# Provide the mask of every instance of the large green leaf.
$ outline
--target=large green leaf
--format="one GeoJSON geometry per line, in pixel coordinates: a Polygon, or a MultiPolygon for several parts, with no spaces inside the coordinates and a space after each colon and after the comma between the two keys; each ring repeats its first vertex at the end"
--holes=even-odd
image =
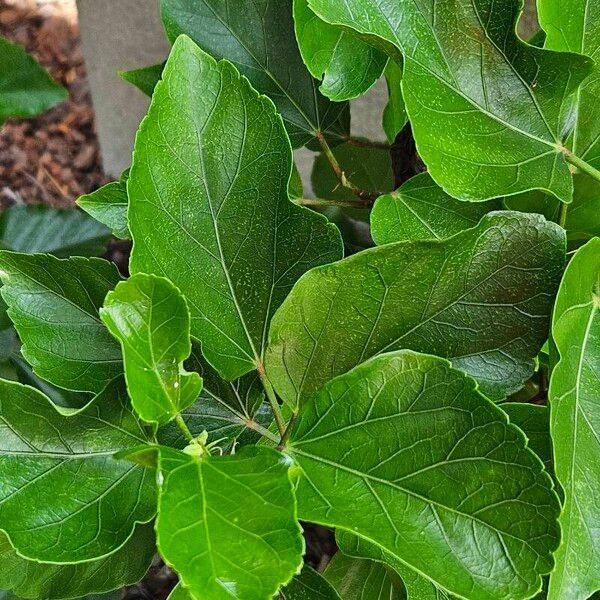
{"type": "Polygon", "coordinates": [[[19,597],[40,600],[61,600],[67,598],[78,598],[85,595],[103,593],[136,583],[143,578],[151,564],[156,551],[153,529],[151,525],[138,526],[134,533],[120,549],[102,559],[77,564],[57,565],[36,562],[23,559],[15,552],[6,536],[0,533],[0,559],[2,566],[0,573],[0,588],[12,590],[19,597]]]}
{"type": "Polygon", "coordinates": [[[279,600],[341,600],[334,587],[319,573],[306,564],[300,574],[295,577],[279,594],[279,600]]]}
{"type": "Polygon", "coordinates": [[[33,117],[50,108],[65,98],[67,94],[66,90],[54,82],[45,70],[29,55],[19,46],[10,42],[4,38],[0,36],[0,124],[10,117],[33,117]]]}
{"type": "Polygon", "coordinates": [[[564,541],[556,555],[556,569],[550,579],[549,596],[550,600],[562,600],[566,598],[586,598],[600,588],[600,538],[598,528],[600,521],[600,481],[597,474],[600,460],[600,240],[596,237],[579,250],[568,266],[560,287],[553,316],[552,337],[560,358],[552,373],[549,394],[551,413],[551,433],[553,442],[556,475],[565,492],[564,508],[561,519],[564,541]]]}
{"type": "Polygon", "coordinates": [[[62,260],[49,255],[29,255],[2,251],[0,255],[0,274],[3,282],[2,295],[9,307],[8,314],[14,323],[23,343],[22,353],[37,375],[58,386],[78,391],[100,392],[111,380],[122,372],[121,350],[100,319],[98,313],[106,295],[119,282],[120,277],[115,265],[101,259],[73,257],[62,260]]]}
{"type": "MultiPolygon", "coordinates": [[[[541,24],[546,33],[545,47],[552,50],[582,53],[597,60],[600,49],[600,4],[595,0],[564,0],[559,3],[552,0],[538,0],[538,11],[541,24]]],[[[600,106],[598,102],[600,91],[600,65],[596,62],[592,75],[585,80],[576,97],[574,111],[576,119],[573,136],[569,144],[575,154],[595,167],[600,167],[600,106]]]]}
{"type": "Polygon", "coordinates": [[[347,556],[341,552],[337,552],[329,564],[324,574],[327,580],[337,591],[342,600],[405,600],[404,590],[401,583],[384,565],[374,561],[358,559],[347,556]]]}
{"type": "Polygon", "coordinates": [[[477,390],[475,381],[451,367],[445,359],[402,351],[374,358],[330,382],[303,404],[286,450],[304,471],[296,492],[300,519],[349,530],[375,543],[449,592],[474,600],[516,600],[528,598],[541,589],[541,576],[553,568],[552,553],[559,544],[558,514],[561,508],[551,480],[538,457],[526,447],[526,439],[519,429],[509,424],[505,414],[477,390]]]}
{"type": "Polygon", "coordinates": [[[572,178],[564,153],[564,137],[570,123],[571,95],[592,69],[592,61],[580,55],[547,51],[528,45],[517,37],[514,27],[522,4],[516,0],[470,0],[459,3],[448,0],[398,0],[394,2],[382,2],[378,0],[309,0],[309,6],[327,22],[353,28],[362,34],[375,36],[392,44],[404,54],[402,90],[419,152],[435,181],[454,197],[478,201],[534,189],[546,190],[567,203],[572,197],[572,178]]]}
{"type": "Polygon", "coordinates": [[[387,138],[390,143],[394,142],[397,135],[407,123],[408,117],[401,87],[402,75],[401,67],[394,61],[390,60],[387,65],[385,71],[385,75],[388,91],[388,102],[384,110],[382,124],[387,138]]]}
{"type": "Polygon", "coordinates": [[[127,406],[127,399],[122,383],[118,381],[111,384],[87,406],[78,411],[57,408],[43,394],[32,388],[14,382],[0,381],[0,530],[4,531],[21,556],[43,562],[72,563],[97,559],[117,550],[132,535],[136,523],[145,523],[152,519],[156,509],[154,475],[143,468],[114,458],[115,453],[147,442],[145,431],[127,406]]]}
{"type": "Polygon", "coordinates": [[[49,253],[61,258],[77,255],[84,256],[102,255],[106,250],[106,245],[111,235],[107,228],[79,210],[64,210],[56,209],[46,206],[14,205],[0,215],[0,247],[11,251],[27,253],[49,253]]]}
{"type": "Polygon", "coordinates": [[[331,265],[312,270],[295,287],[273,319],[266,362],[267,374],[281,397],[291,405],[311,394],[329,380],[376,354],[406,348],[447,357],[459,368],[475,377],[488,397],[499,399],[520,388],[533,372],[533,361],[545,340],[553,298],[564,266],[565,254],[564,230],[538,216],[508,212],[487,214],[476,227],[441,241],[403,242],[374,248],[331,265]]]}
{"type": "Polygon", "coordinates": [[[295,32],[302,57],[311,74],[322,81],[320,88],[324,95],[335,101],[344,101],[364,94],[380,77],[387,62],[387,55],[346,30],[330,25],[318,17],[308,6],[308,0],[293,0],[295,32]]]}
{"type": "Polygon", "coordinates": [[[238,454],[221,457],[204,456],[198,457],[167,448],[160,448],[159,467],[162,481],[159,499],[159,514],[156,528],[159,549],[166,562],[176,570],[191,596],[197,600],[215,600],[241,598],[248,600],[270,600],[280,586],[289,582],[302,563],[303,541],[297,521],[294,497],[285,458],[270,448],[245,447],[238,454]]]}
{"type": "Polygon", "coordinates": [[[225,379],[234,379],[255,368],[262,360],[270,318],[300,276],[311,268],[341,257],[340,233],[322,216],[291,203],[286,192],[292,169],[292,152],[282,123],[269,99],[258,95],[227,61],[217,63],[183,35],[176,41],[153,99],[151,108],[138,133],[128,187],[130,228],[134,241],[131,262],[131,272],[149,272],[168,277],[186,297],[191,313],[191,334],[202,342],[202,353],[225,379]],[[189,84],[200,77],[203,86],[189,84]]]}
{"type": "Polygon", "coordinates": [[[127,220],[128,199],[127,192],[127,181],[129,173],[126,170],[122,175],[119,181],[111,182],[91,193],[80,197],[76,202],[79,206],[96,220],[110,228],[115,236],[121,239],[130,239],[130,235],[127,220]]]}
{"type": "Polygon", "coordinates": [[[162,16],[168,36],[172,42],[181,34],[187,34],[202,48],[216,59],[224,58],[232,62],[249,80],[256,90],[272,99],[283,119],[293,146],[299,147],[314,139],[317,132],[323,132],[333,144],[343,141],[349,134],[350,117],[348,103],[332,103],[319,92],[318,83],[305,67],[297,45],[294,29],[292,0],[161,0],[162,16]]]}
{"type": "Polygon", "coordinates": [[[184,371],[183,362],[191,354],[190,327],[190,316],[185,299],[170,281],[161,277],[144,274],[137,274],[116,286],[115,290],[108,294],[99,315],[122,347],[127,387],[134,408],[144,421],[163,424],[169,421],[195,402],[202,387],[202,380],[198,373],[184,371]]]}
{"type": "Polygon", "coordinates": [[[494,200],[483,203],[473,203],[457,200],[447,194],[436,184],[427,172],[411,178],[396,191],[378,198],[371,213],[371,231],[374,241],[379,245],[402,241],[434,239],[444,239],[476,225],[485,213],[503,208],[500,200],[494,200]]]}

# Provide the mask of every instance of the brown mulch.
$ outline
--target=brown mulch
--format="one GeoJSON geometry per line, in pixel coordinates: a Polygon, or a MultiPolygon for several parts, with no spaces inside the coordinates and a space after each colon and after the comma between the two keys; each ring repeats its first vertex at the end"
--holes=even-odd
{"type": "Polygon", "coordinates": [[[98,188],[107,181],[101,166],[99,148],[94,129],[94,117],[80,44],[76,11],[72,0],[0,0],[0,34],[24,47],[35,56],[57,81],[69,90],[69,99],[37,118],[29,121],[10,120],[0,128],[0,206],[5,207],[15,202],[42,203],[58,207],[72,206],[75,198],[98,188]]]}

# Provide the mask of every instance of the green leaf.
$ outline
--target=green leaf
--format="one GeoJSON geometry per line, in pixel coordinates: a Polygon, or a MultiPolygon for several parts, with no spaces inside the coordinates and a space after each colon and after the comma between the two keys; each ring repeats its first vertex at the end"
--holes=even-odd
{"type": "Polygon", "coordinates": [[[561,506],[541,462],[527,446],[523,432],[509,424],[505,414],[478,391],[475,381],[451,367],[447,360],[403,350],[372,359],[328,383],[302,406],[287,449],[304,473],[296,492],[300,519],[348,530],[374,543],[453,594],[478,600],[527,599],[541,588],[541,576],[553,568],[552,554],[559,542],[558,514],[561,506]]]}
{"type": "Polygon", "coordinates": [[[77,391],[100,392],[111,380],[122,372],[121,349],[100,320],[98,313],[106,295],[119,282],[120,277],[115,265],[101,259],[73,257],[62,260],[49,255],[29,255],[1,251],[0,256],[0,274],[3,282],[2,295],[9,307],[9,314],[23,342],[22,353],[37,375],[58,386],[77,391]]]}
{"type": "MultiPolygon", "coordinates": [[[[595,58],[600,50],[600,4],[592,0],[566,0],[558,4],[550,0],[538,0],[538,9],[540,22],[546,33],[545,48],[553,50],[575,52],[595,58]]],[[[573,114],[576,120],[573,129],[573,135],[569,145],[576,155],[595,167],[600,167],[600,107],[597,99],[600,92],[600,67],[597,61],[591,75],[586,79],[574,99],[573,114]]]]}
{"type": "Polygon", "coordinates": [[[194,600],[190,593],[185,589],[180,582],[173,590],[169,596],[167,600],[194,600]]]}
{"type": "Polygon", "coordinates": [[[294,288],[273,319],[266,361],[267,374],[281,398],[291,405],[307,397],[336,375],[343,373],[370,357],[383,352],[406,348],[450,358],[455,367],[469,373],[478,380],[483,392],[493,399],[500,399],[520,388],[533,372],[534,360],[546,337],[552,303],[564,265],[565,255],[563,230],[539,216],[508,212],[485,215],[478,226],[441,241],[404,242],[378,247],[308,273],[294,288]]]}
{"type": "MultiPolygon", "coordinates": [[[[383,193],[393,190],[394,178],[389,151],[384,149],[365,146],[358,146],[352,143],[346,143],[333,149],[333,153],[348,177],[357,186],[363,190],[383,193]]],[[[350,190],[341,186],[325,155],[320,153],[315,160],[311,176],[311,181],[316,197],[336,200],[355,200],[356,198],[350,190]]],[[[356,209],[347,213],[352,215],[359,211],[365,213],[364,209],[356,209]]]]}
{"type": "Polygon", "coordinates": [[[444,591],[437,587],[429,580],[412,569],[392,555],[386,552],[380,547],[346,531],[338,530],[336,534],[336,541],[342,553],[346,556],[361,559],[369,559],[364,562],[370,562],[374,561],[388,565],[387,570],[393,569],[395,573],[401,580],[401,584],[389,574],[387,579],[391,579],[392,587],[398,596],[399,590],[404,591],[399,596],[403,600],[449,600],[450,596],[444,591]]]}
{"type": "Polygon", "coordinates": [[[471,203],[457,200],[448,195],[436,184],[428,173],[423,173],[410,179],[396,191],[378,198],[371,213],[371,232],[374,240],[379,245],[402,241],[412,241],[432,239],[444,239],[475,226],[486,213],[503,208],[499,200],[482,203],[471,203]]]}
{"type": "Polygon", "coordinates": [[[600,239],[596,238],[589,242],[577,252],[567,268],[560,287],[553,316],[552,337],[560,358],[552,373],[549,394],[551,413],[551,432],[553,443],[556,475],[565,492],[564,508],[560,520],[565,539],[556,554],[556,568],[550,579],[548,599],[586,598],[600,588],[600,543],[597,533],[597,527],[600,517],[600,483],[598,477],[598,466],[600,462],[600,318],[600,239]]]}
{"type": "Polygon", "coordinates": [[[147,272],[168,277],[185,295],[191,314],[191,335],[201,341],[204,357],[225,379],[232,380],[254,369],[261,362],[270,318],[297,280],[306,270],[341,257],[341,243],[338,231],[324,217],[290,202],[287,189],[292,169],[291,149],[280,118],[267,98],[258,95],[227,61],[217,63],[183,35],[176,41],[147,115],[138,134],[129,183],[129,223],[134,241],[130,267],[133,272],[147,272]],[[200,76],[203,86],[188,85],[200,76]]]}
{"type": "Polygon", "coordinates": [[[384,110],[383,117],[383,128],[389,143],[393,143],[398,133],[401,131],[408,121],[408,117],[401,87],[402,75],[402,69],[395,61],[391,60],[388,63],[384,72],[388,90],[388,102],[384,110]]]}
{"type": "Polygon", "coordinates": [[[185,298],[169,280],[152,275],[138,274],[116,286],[115,290],[108,294],[100,311],[100,316],[112,334],[121,343],[128,392],[135,410],[145,422],[163,424],[168,422],[195,402],[202,387],[202,380],[198,373],[187,373],[183,367],[183,362],[191,354],[190,327],[190,317],[185,298]]]}
{"type": "Polygon", "coordinates": [[[361,34],[375,36],[394,45],[403,55],[403,94],[418,150],[434,180],[452,196],[463,199],[479,201],[534,189],[544,189],[566,203],[572,199],[572,177],[563,151],[564,136],[570,124],[572,94],[590,72],[593,64],[588,58],[574,54],[551,52],[528,45],[516,36],[515,27],[521,6],[513,0],[486,0],[444,4],[427,0],[399,0],[395,2],[379,2],[375,0],[309,0],[309,6],[327,22],[352,28],[361,34]]]}
{"type": "Polygon", "coordinates": [[[288,196],[292,199],[302,198],[304,195],[303,184],[301,176],[296,165],[297,164],[293,164],[291,178],[288,187],[288,196]]]}
{"type": "Polygon", "coordinates": [[[127,218],[128,202],[127,187],[128,171],[125,171],[119,181],[111,182],[91,193],[80,197],[76,202],[79,206],[96,220],[110,228],[115,236],[121,239],[131,239],[128,226],[127,218]]]}
{"type": "Polygon", "coordinates": [[[0,36],[0,124],[8,118],[13,117],[21,117],[26,118],[33,117],[55,105],[66,98],[67,94],[66,90],[54,82],[45,70],[28,54],[19,46],[10,42],[4,38],[0,36]]]}
{"type": "Polygon", "coordinates": [[[0,587],[11,590],[18,596],[25,598],[34,598],[38,600],[61,600],[67,598],[77,598],[85,595],[103,593],[136,583],[144,577],[152,562],[156,549],[152,525],[138,526],[134,533],[120,549],[104,558],[98,560],[71,565],[58,565],[29,561],[20,557],[14,550],[6,536],[0,533],[0,560],[2,564],[0,575],[0,587]]]}
{"type": "Polygon", "coordinates": [[[311,74],[322,81],[320,88],[321,92],[330,99],[338,102],[358,97],[368,91],[380,77],[387,62],[387,56],[347,30],[330,25],[318,17],[308,6],[308,0],[293,0],[295,31],[296,37],[303,60],[311,74]]]}
{"type": "Polygon", "coordinates": [[[326,579],[337,591],[342,600],[405,600],[402,585],[384,565],[374,561],[357,559],[346,556],[341,552],[337,552],[332,559],[324,573],[326,579]]]}
{"type": "Polygon", "coordinates": [[[322,95],[318,89],[319,82],[314,79],[304,65],[297,44],[294,31],[292,0],[205,0],[161,0],[162,18],[169,38],[173,43],[180,34],[187,34],[204,50],[218,60],[224,58],[232,62],[242,74],[246,76],[257,91],[271,98],[282,117],[293,146],[299,147],[313,140],[318,132],[324,133],[331,143],[340,143],[349,135],[350,116],[348,103],[333,103],[322,95]]]}
{"type": "Polygon", "coordinates": [[[306,564],[300,574],[295,577],[279,594],[279,600],[342,600],[332,585],[319,573],[306,564]]]}
{"type": "Polygon", "coordinates": [[[74,563],[98,559],[115,551],[129,539],[137,523],[147,523],[154,515],[156,506],[154,477],[152,473],[132,463],[115,459],[114,453],[145,443],[147,439],[142,426],[127,407],[127,400],[122,383],[118,381],[111,384],[89,404],[79,411],[57,408],[43,394],[32,388],[14,382],[0,381],[0,530],[5,532],[20,556],[43,562],[74,563]]]}
{"type": "Polygon", "coordinates": [[[161,78],[164,65],[164,63],[157,64],[137,69],[122,71],[118,74],[122,79],[133,85],[148,96],[152,96],[154,90],[156,85],[161,78]]]}
{"type": "Polygon", "coordinates": [[[169,448],[160,448],[159,467],[162,481],[159,502],[159,514],[156,528],[159,549],[165,561],[177,571],[185,587],[195,600],[238,598],[249,600],[270,600],[281,586],[289,581],[302,563],[303,541],[297,521],[294,497],[285,457],[269,448],[247,447],[234,455],[219,457],[205,456],[198,458],[169,448]]]}
{"type": "Polygon", "coordinates": [[[47,253],[63,258],[75,255],[86,256],[102,255],[106,250],[106,245],[110,237],[110,232],[102,225],[80,211],[55,209],[47,206],[14,205],[0,215],[0,247],[11,251],[27,253],[47,253]]]}
{"type": "Polygon", "coordinates": [[[528,439],[530,449],[534,451],[542,461],[549,473],[553,473],[553,463],[550,433],[550,414],[547,406],[543,406],[526,403],[516,402],[502,403],[501,407],[508,416],[511,422],[519,427],[525,434],[528,439]]]}

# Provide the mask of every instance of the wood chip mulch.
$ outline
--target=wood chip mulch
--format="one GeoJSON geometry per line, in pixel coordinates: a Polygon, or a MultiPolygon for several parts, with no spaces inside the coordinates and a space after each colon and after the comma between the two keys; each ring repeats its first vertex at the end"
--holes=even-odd
{"type": "Polygon", "coordinates": [[[57,81],[69,90],[69,98],[41,116],[29,121],[9,120],[0,129],[0,206],[5,207],[16,202],[48,204],[57,207],[69,207],[81,195],[96,189],[108,181],[102,170],[98,144],[94,130],[94,117],[80,45],[76,11],[73,0],[0,0],[0,35],[23,46],[46,68],[57,81]]]}

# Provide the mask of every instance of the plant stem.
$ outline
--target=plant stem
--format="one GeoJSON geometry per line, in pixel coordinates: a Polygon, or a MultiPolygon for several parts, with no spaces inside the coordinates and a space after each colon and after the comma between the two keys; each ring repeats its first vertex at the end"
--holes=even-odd
{"type": "Polygon", "coordinates": [[[257,423],[253,420],[246,420],[242,423],[248,428],[258,433],[264,437],[275,443],[280,443],[280,438],[269,430],[257,423]]]}
{"type": "Polygon", "coordinates": [[[177,414],[175,418],[175,422],[179,428],[183,433],[187,441],[191,443],[194,442],[195,439],[181,415],[177,414]]]}
{"type": "Polygon", "coordinates": [[[566,225],[567,215],[569,205],[565,202],[561,202],[560,204],[559,221],[559,225],[564,229],[566,229],[566,225]]]}
{"type": "Polygon", "coordinates": [[[372,206],[380,194],[363,190],[359,188],[347,178],[344,171],[338,162],[326,140],[321,132],[317,132],[316,136],[322,148],[323,152],[327,158],[335,174],[339,180],[342,186],[348,189],[360,199],[366,203],[365,206],[372,206]]]}
{"type": "Polygon", "coordinates": [[[267,397],[271,407],[280,436],[284,435],[286,428],[286,424],[284,419],[273,388],[267,377],[262,364],[257,364],[257,370],[267,397]]]}
{"type": "Polygon", "coordinates": [[[600,171],[590,165],[586,162],[575,155],[572,152],[565,148],[563,151],[565,158],[568,162],[576,167],[581,171],[585,173],[595,179],[600,181],[600,171]]]}
{"type": "Polygon", "coordinates": [[[346,142],[351,145],[357,147],[369,148],[373,148],[385,150],[390,150],[390,144],[386,142],[382,142],[359,138],[355,138],[351,136],[346,137],[346,142]]]}
{"type": "Polygon", "coordinates": [[[333,200],[319,199],[297,198],[292,201],[301,206],[313,207],[336,206],[355,208],[369,208],[372,206],[372,202],[362,200],[358,198],[355,200],[333,200]]]}
{"type": "Polygon", "coordinates": [[[283,450],[289,437],[292,428],[297,418],[298,414],[297,411],[293,412],[286,428],[280,439],[278,446],[278,450],[283,450]]]}

